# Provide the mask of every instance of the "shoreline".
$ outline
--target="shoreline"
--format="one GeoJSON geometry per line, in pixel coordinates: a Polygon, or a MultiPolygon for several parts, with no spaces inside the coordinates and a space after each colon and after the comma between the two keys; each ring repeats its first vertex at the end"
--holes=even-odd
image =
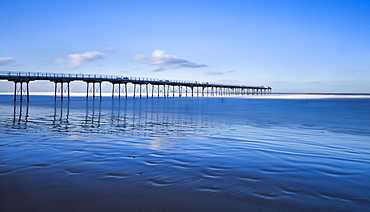
{"type": "MultiPolygon", "coordinates": [[[[194,94],[193,98],[232,98],[255,99],[323,99],[346,98],[370,98],[370,94],[362,93],[275,93],[271,94],[256,94],[232,95],[230,96],[224,95],[225,96],[209,95],[202,96],[194,94]]],[[[54,92],[30,92],[30,96],[54,96],[54,92]]],[[[69,94],[72,97],[86,97],[86,92],[74,92],[69,94]]],[[[15,94],[12,92],[0,92],[0,96],[12,96],[15,94]]],[[[112,97],[112,93],[102,93],[102,97],[112,97]]],[[[175,94],[174,97],[172,94],[165,98],[181,97],[175,94]]],[[[148,98],[158,98],[157,94],[153,96],[149,95],[148,98]]],[[[188,96],[182,95],[181,98],[192,98],[192,96],[188,96]]],[[[128,93],[128,97],[134,97],[133,93],[128,93]]],[[[146,98],[146,95],[142,95],[141,98],[146,98]]],[[[116,94],[113,98],[119,98],[116,94]]],[[[125,98],[125,96],[121,94],[121,98],[125,98]]],[[[136,95],[137,98],[140,98],[140,95],[136,95]]],[[[162,94],[158,97],[164,97],[162,94]]],[[[100,98],[97,95],[96,98],[100,98]]],[[[58,99],[60,96],[58,94],[58,99]]]]}

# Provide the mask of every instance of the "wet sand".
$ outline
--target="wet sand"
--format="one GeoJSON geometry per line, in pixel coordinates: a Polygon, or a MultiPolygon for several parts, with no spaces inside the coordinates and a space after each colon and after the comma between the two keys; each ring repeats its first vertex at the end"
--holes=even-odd
{"type": "Polygon", "coordinates": [[[29,103],[13,103],[10,96],[2,96],[0,104],[0,146],[0,211],[191,211],[366,211],[370,206],[370,169],[370,132],[366,126],[370,126],[370,114],[367,108],[369,99],[317,99],[295,100],[220,98],[169,98],[114,100],[107,98],[101,101],[75,97],[70,101],[54,101],[49,97],[37,96],[29,103]]]}

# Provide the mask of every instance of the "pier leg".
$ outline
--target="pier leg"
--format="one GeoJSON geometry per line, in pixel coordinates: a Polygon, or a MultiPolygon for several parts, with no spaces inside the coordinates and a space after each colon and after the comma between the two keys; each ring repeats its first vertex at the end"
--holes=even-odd
{"type": "Polygon", "coordinates": [[[101,86],[102,82],[99,82],[99,86],[100,94],[100,100],[102,97],[102,90],[101,86]]]}
{"type": "Polygon", "coordinates": [[[27,101],[29,101],[29,82],[27,82],[27,101]]]}
{"type": "Polygon", "coordinates": [[[63,86],[63,82],[60,83],[61,88],[60,86],[61,94],[61,99],[63,99],[63,95],[64,91],[63,86]]]}
{"type": "Polygon", "coordinates": [[[148,98],[149,97],[148,90],[148,84],[146,84],[146,97],[148,98]]]}
{"type": "Polygon", "coordinates": [[[58,83],[54,82],[55,86],[54,87],[54,100],[56,100],[57,96],[57,84],[58,83]]]}
{"type": "Polygon", "coordinates": [[[125,83],[125,94],[126,100],[128,96],[127,87],[127,83],[125,83]]]}
{"type": "Polygon", "coordinates": [[[14,82],[14,86],[15,84],[14,89],[14,101],[16,101],[17,85],[17,82],[14,82]]]}
{"type": "Polygon", "coordinates": [[[68,92],[68,100],[70,100],[70,83],[69,81],[67,86],[68,92]]]}
{"type": "Polygon", "coordinates": [[[121,94],[121,83],[119,83],[118,86],[118,96],[120,100],[121,94]]]}
{"type": "Polygon", "coordinates": [[[95,98],[95,81],[93,84],[93,98],[95,98]]]}
{"type": "Polygon", "coordinates": [[[20,82],[20,101],[24,100],[23,99],[23,82],[20,82]]]}
{"type": "Polygon", "coordinates": [[[86,98],[88,98],[89,94],[88,96],[89,90],[89,82],[87,82],[87,87],[86,94],[86,98]]]}

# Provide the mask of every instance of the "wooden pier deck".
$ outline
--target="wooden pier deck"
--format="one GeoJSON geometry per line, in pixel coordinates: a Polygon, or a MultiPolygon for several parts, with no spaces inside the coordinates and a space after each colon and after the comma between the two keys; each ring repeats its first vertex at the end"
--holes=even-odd
{"type": "Polygon", "coordinates": [[[272,89],[270,86],[255,86],[233,85],[218,84],[205,82],[174,80],[169,80],[146,78],[117,76],[111,75],[89,74],[74,74],[52,73],[43,73],[39,72],[35,73],[27,72],[0,72],[0,80],[6,80],[14,82],[14,100],[21,100],[25,99],[29,101],[29,94],[30,90],[29,83],[33,81],[38,81],[42,80],[46,81],[50,81],[54,83],[54,98],[66,98],[70,99],[70,83],[74,81],[81,81],[86,83],[86,97],[98,97],[102,98],[102,82],[108,82],[112,84],[112,98],[117,97],[128,97],[128,84],[131,84],[133,88],[133,96],[159,97],[160,96],[166,97],[173,96],[202,96],[209,95],[216,96],[260,94],[270,94],[272,89]]]}

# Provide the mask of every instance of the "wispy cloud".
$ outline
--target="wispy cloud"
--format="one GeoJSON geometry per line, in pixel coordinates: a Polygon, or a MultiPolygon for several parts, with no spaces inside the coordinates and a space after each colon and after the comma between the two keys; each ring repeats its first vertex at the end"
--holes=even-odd
{"type": "Polygon", "coordinates": [[[165,68],[159,68],[152,70],[152,72],[160,72],[165,71],[165,68]]]}
{"type": "Polygon", "coordinates": [[[275,81],[271,83],[280,84],[286,84],[290,82],[287,81],[275,81]]]}
{"type": "Polygon", "coordinates": [[[234,70],[228,70],[230,71],[223,72],[217,71],[212,71],[206,72],[203,74],[207,75],[211,75],[214,76],[221,75],[229,73],[234,72],[234,70]]]}
{"type": "Polygon", "coordinates": [[[87,51],[87,52],[79,54],[70,54],[65,57],[67,58],[59,58],[55,60],[54,59],[54,64],[62,64],[66,63],[70,65],[68,66],[72,69],[76,68],[82,65],[82,63],[90,61],[93,61],[101,58],[105,55],[103,53],[96,51],[91,52],[87,51]]]}
{"type": "Polygon", "coordinates": [[[0,65],[5,65],[13,61],[13,58],[11,57],[0,57],[0,65]]]}
{"type": "Polygon", "coordinates": [[[112,47],[109,47],[105,48],[99,50],[102,52],[118,52],[118,49],[112,47]]]}
{"type": "Polygon", "coordinates": [[[223,72],[213,71],[208,71],[210,72],[206,72],[203,74],[208,75],[216,76],[219,75],[223,75],[224,73],[223,72]]]}
{"type": "Polygon", "coordinates": [[[165,51],[156,49],[158,50],[154,50],[151,56],[142,55],[138,55],[134,56],[131,60],[145,64],[153,65],[162,68],[161,71],[163,71],[165,67],[166,68],[199,68],[206,67],[208,66],[204,64],[194,63],[189,61],[173,55],[169,55],[165,53],[165,51]]]}
{"type": "Polygon", "coordinates": [[[219,82],[226,83],[236,83],[241,82],[239,80],[231,79],[222,79],[224,80],[219,80],[219,82]]]}

